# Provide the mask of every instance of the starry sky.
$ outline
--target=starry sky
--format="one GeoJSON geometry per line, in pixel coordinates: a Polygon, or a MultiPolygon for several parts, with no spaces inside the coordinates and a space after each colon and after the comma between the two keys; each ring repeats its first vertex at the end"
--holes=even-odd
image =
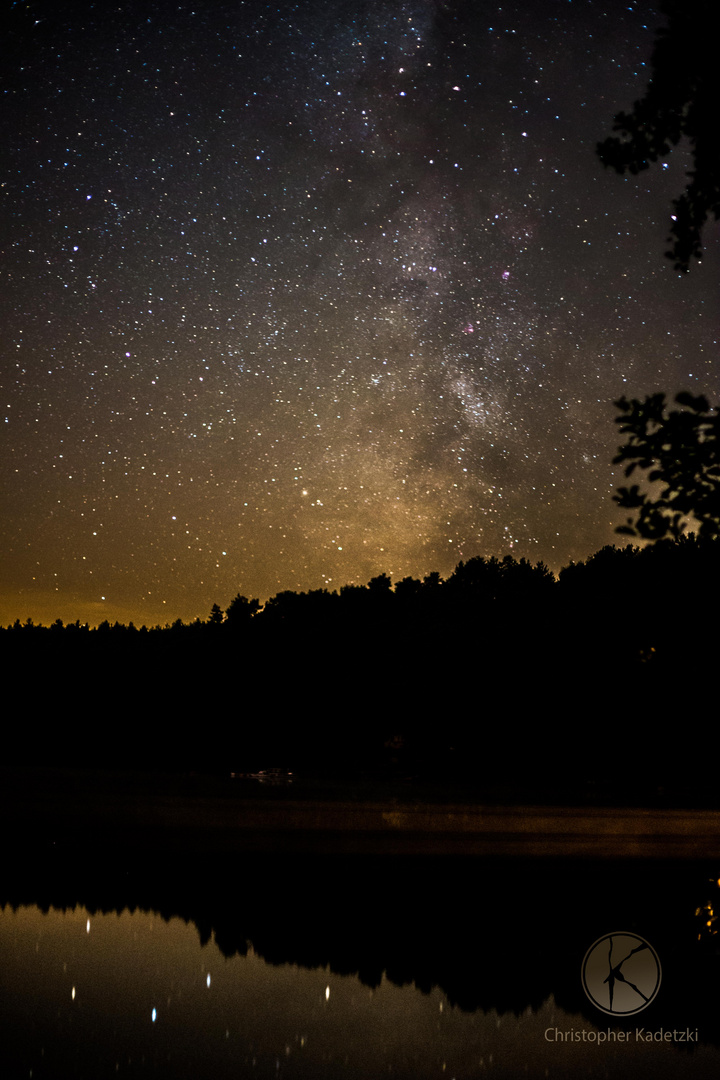
{"type": "Polygon", "coordinates": [[[618,113],[644,93],[655,31],[664,19],[652,5],[628,0],[364,0],[66,3],[12,3],[6,21],[2,117],[2,399],[3,411],[1,620],[159,623],[207,616],[212,602],[368,581],[373,575],[448,575],[461,558],[511,554],[558,569],[617,539],[615,398],[684,389],[718,398],[718,226],[705,229],[706,256],[684,276],[664,256],[673,200],[683,189],[690,156],[683,147],[635,178],[604,170],[594,151],[618,113]]]}

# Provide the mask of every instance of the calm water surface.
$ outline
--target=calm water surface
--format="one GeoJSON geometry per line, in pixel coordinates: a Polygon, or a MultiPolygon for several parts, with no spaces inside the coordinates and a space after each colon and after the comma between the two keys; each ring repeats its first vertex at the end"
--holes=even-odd
{"type": "Polygon", "coordinates": [[[196,868],[156,867],[99,875],[86,866],[78,884],[38,877],[0,895],[0,1004],[3,1077],[292,1077],[578,1077],[717,1077],[720,1073],[717,961],[711,925],[714,914],[695,912],[718,891],[706,867],[559,866],[551,863],[491,864],[486,861],[371,863],[350,859],[332,867],[305,861],[281,866],[256,863],[218,875],[196,868]],[[663,961],[663,982],[656,1003],[619,1026],[589,1005],[578,973],[584,950],[607,929],[645,931],[663,961]],[[698,1045],[639,1042],[635,1029],[698,1030],[698,1045]],[[602,1044],[580,1040],[608,1030],[627,1032],[627,1042],[602,1044]],[[558,1042],[554,1030],[576,1032],[576,1042],[558,1042]],[[27,890],[39,890],[37,903],[27,902],[27,890]]]}

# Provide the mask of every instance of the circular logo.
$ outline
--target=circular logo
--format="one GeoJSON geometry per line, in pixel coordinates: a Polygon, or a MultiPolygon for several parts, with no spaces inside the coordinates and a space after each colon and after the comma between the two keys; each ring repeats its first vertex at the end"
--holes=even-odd
{"type": "Polygon", "coordinates": [[[643,1010],[653,1001],[659,989],[661,980],[661,966],[656,952],[646,940],[636,934],[628,932],[605,934],[588,949],[582,964],[582,981],[585,992],[595,1007],[612,1016],[628,1016],[643,1010]]]}

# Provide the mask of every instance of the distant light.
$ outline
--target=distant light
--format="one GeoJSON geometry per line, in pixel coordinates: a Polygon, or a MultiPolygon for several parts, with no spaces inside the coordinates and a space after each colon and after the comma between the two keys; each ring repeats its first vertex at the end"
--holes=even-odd
{"type": "Polygon", "coordinates": [[[71,996],[72,1000],[74,1000],[76,995],[76,991],[75,987],[73,987],[71,992],[71,996]]]}
{"type": "Polygon", "coordinates": [[[325,994],[326,1000],[329,1000],[330,993],[330,989],[329,985],[327,986],[326,987],[325,994]]]}
{"type": "Polygon", "coordinates": [[[156,1022],[157,1013],[155,1007],[154,1009],[153,1007],[151,1016],[152,1022],[156,1022]]]}
{"type": "Polygon", "coordinates": [[[90,931],[90,920],[88,919],[86,923],[86,932],[89,933],[90,931]]]}
{"type": "Polygon", "coordinates": [[[211,978],[210,974],[207,975],[206,984],[208,988],[209,988],[211,984],[211,978]]]}

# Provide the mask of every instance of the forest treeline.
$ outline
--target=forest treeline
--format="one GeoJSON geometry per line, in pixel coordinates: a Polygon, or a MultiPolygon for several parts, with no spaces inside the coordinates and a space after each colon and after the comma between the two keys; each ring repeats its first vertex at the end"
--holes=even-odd
{"type": "Polygon", "coordinates": [[[263,604],[238,593],[225,610],[215,602],[206,618],[185,623],[181,620],[151,627],[104,621],[95,629],[87,623],[56,621],[48,627],[28,619],[0,629],[0,640],[11,634],[111,635],[113,639],[135,635],[194,636],[216,640],[219,630],[226,636],[289,629],[380,628],[393,623],[473,630],[477,618],[513,619],[522,614],[581,618],[606,631],[616,623],[624,625],[623,633],[635,641],[649,631],[657,638],[657,616],[671,617],[679,600],[687,615],[688,602],[705,600],[720,580],[720,542],[691,534],[674,541],[664,541],[644,548],[607,546],[583,561],[562,568],[557,578],[542,562],[532,565],[528,560],[479,556],[460,562],[446,580],[434,571],[420,580],[409,576],[394,583],[384,572],[364,585],[348,584],[334,591],[323,588],[303,592],[281,591],[263,604]]]}
{"type": "Polygon", "coordinates": [[[656,785],[659,777],[693,776],[711,763],[703,747],[716,710],[714,674],[718,644],[717,600],[720,583],[720,542],[688,536],[643,547],[606,547],[554,576],[541,562],[477,557],[460,563],[445,581],[437,574],[393,582],[383,573],[364,586],[279,593],[264,604],[238,595],[224,610],[216,604],[205,619],[148,629],[104,623],[94,630],[77,623],[42,627],[25,622],[0,630],[0,646],[17,705],[5,722],[5,753],[11,760],[235,770],[280,766],[313,772],[375,770],[391,761],[397,770],[543,785],[570,775],[656,785]]]}

